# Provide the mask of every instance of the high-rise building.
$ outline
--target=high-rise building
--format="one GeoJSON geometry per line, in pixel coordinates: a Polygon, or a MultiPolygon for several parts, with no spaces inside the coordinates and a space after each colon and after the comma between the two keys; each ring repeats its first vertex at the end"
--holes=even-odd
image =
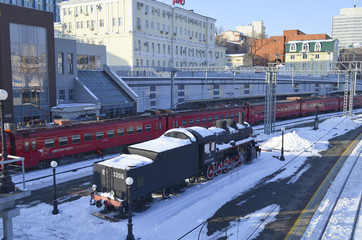
{"type": "Polygon", "coordinates": [[[59,11],[58,2],[63,1],[61,0],[0,0],[0,2],[23,7],[46,11],[54,13],[53,14],[53,20],[54,22],[58,22],[60,20],[59,15],[59,11]]]}
{"type": "Polygon", "coordinates": [[[257,22],[252,22],[252,23],[247,25],[243,25],[236,27],[236,30],[243,33],[245,35],[250,38],[255,38],[260,39],[265,38],[265,28],[262,21],[255,21],[257,22]]]}
{"type": "Polygon", "coordinates": [[[362,7],[355,7],[353,8],[346,8],[340,9],[340,16],[332,16],[332,27],[331,34],[332,38],[339,40],[339,48],[345,48],[355,43],[362,43],[362,7]]]}
{"type": "Polygon", "coordinates": [[[225,64],[225,48],[215,46],[215,19],[195,13],[191,10],[187,10],[160,2],[152,0],[107,0],[103,1],[95,0],[72,0],[60,2],[61,25],[55,28],[63,35],[70,35],[82,42],[86,43],[106,45],[107,51],[107,64],[111,66],[148,67],[158,68],[212,66],[225,64]]]}

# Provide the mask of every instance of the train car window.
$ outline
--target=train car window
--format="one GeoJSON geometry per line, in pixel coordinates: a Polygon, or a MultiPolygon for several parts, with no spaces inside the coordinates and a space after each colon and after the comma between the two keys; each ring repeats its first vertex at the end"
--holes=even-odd
{"type": "Polygon", "coordinates": [[[108,130],[107,133],[107,138],[113,138],[115,135],[114,130],[108,130]]]}
{"type": "Polygon", "coordinates": [[[162,130],[162,123],[159,124],[159,129],[162,130]]]}
{"type": "Polygon", "coordinates": [[[193,125],[194,123],[194,119],[190,119],[189,121],[189,125],[193,125]]]}
{"type": "Polygon", "coordinates": [[[137,188],[140,188],[144,186],[144,176],[139,176],[141,177],[137,177],[136,181],[137,185],[137,188]]]}
{"type": "Polygon", "coordinates": [[[291,106],[289,106],[289,110],[291,110],[291,106]]]}
{"type": "Polygon", "coordinates": [[[235,116],[237,118],[239,118],[239,113],[236,113],[235,116]]]}
{"type": "Polygon", "coordinates": [[[24,146],[25,152],[29,152],[29,142],[24,142],[24,146]]]}
{"type": "Polygon", "coordinates": [[[136,131],[136,133],[142,133],[143,131],[143,126],[137,126],[136,131]]]}
{"type": "Polygon", "coordinates": [[[54,147],[55,143],[54,139],[53,138],[51,139],[45,139],[45,148],[49,148],[54,147]]]}
{"type": "Polygon", "coordinates": [[[158,123],[156,123],[156,130],[158,130],[158,123]]]}
{"type": "Polygon", "coordinates": [[[187,126],[187,120],[183,120],[182,122],[182,126],[187,126]]]}
{"type": "Polygon", "coordinates": [[[231,113],[230,118],[234,118],[234,114],[232,114],[231,113]]]}
{"type": "Polygon", "coordinates": [[[172,128],[175,128],[175,121],[173,121],[172,124],[172,128]]]}
{"type": "Polygon", "coordinates": [[[123,136],[125,132],[123,128],[119,129],[117,129],[117,136],[123,136]]]}
{"type": "Polygon", "coordinates": [[[68,137],[60,137],[59,140],[59,146],[63,146],[68,145],[68,137]]]}
{"type": "Polygon", "coordinates": [[[209,122],[212,122],[213,120],[212,116],[211,115],[208,119],[209,122]]]}
{"type": "Polygon", "coordinates": [[[218,120],[218,116],[214,116],[214,119],[215,121],[218,120]]]}
{"type": "Polygon", "coordinates": [[[36,149],[36,142],[34,139],[32,142],[32,151],[35,151],[36,149]]]}
{"type": "Polygon", "coordinates": [[[228,119],[229,117],[228,113],[227,115],[226,113],[225,118],[228,119]]]}
{"type": "Polygon", "coordinates": [[[216,147],[216,142],[212,142],[211,145],[211,151],[215,151],[216,147]]]}
{"type": "Polygon", "coordinates": [[[148,132],[152,131],[151,130],[151,125],[146,125],[145,127],[145,131],[148,132]]]}
{"type": "Polygon", "coordinates": [[[207,122],[207,118],[205,117],[202,118],[202,123],[206,123],[207,122]]]}
{"type": "Polygon", "coordinates": [[[104,132],[96,132],[96,139],[99,140],[104,138],[104,132]]]}
{"type": "Polygon", "coordinates": [[[84,141],[87,142],[94,140],[93,139],[93,134],[91,133],[88,133],[84,134],[84,141]]]}
{"type": "Polygon", "coordinates": [[[200,124],[201,120],[200,122],[200,118],[196,118],[196,124],[200,124]]]}
{"type": "Polygon", "coordinates": [[[177,120],[176,123],[176,128],[178,128],[178,124],[179,125],[177,120]]]}
{"type": "Polygon", "coordinates": [[[260,109],[258,112],[257,110],[257,115],[260,115],[261,114],[260,109]]]}
{"type": "Polygon", "coordinates": [[[204,150],[205,154],[209,154],[210,152],[210,143],[206,143],[204,146],[204,150]]]}
{"type": "Polygon", "coordinates": [[[128,129],[127,127],[127,135],[132,135],[134,132],[134,128],[133,127],[129,127],[128,129]]]}
{"type": "Polygon", "coordinates": [[[280,108],[278,108],[277,111],[280,112],[280,108]]]}
{"type": "Polygon", "coordinates": [[[72,143],[74,144],[82,142],[81,141],[81,136],[79,135],[73,135],[72,138],[72,143]]]}

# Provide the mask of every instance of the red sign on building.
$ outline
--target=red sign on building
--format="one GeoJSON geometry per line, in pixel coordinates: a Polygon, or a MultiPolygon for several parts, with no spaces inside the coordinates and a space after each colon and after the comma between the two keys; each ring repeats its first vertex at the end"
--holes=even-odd
{"type": "Polygon", "coordinates": [[[178,4],[184,5],[185,4],[185,0],[173,0],[173,5],[178,4]]]}

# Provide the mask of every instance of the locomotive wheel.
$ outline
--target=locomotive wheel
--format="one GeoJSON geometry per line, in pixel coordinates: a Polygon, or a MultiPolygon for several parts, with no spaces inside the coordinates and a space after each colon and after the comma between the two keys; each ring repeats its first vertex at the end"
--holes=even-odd
{"type": "Polygon", "coordinates": [[[215,170],[215,166],[212,164],[208,166],[206,174],[207,179],[210,180],[214,177],[215,170]]]}
{"type": "Polygon", "coordinates": [[[222,172],[222,168],[223,164],[224,163],[220,162],[216,164],[216,173],[215,171],[216,176],[220,175],[222,172]]]}
{"type": "Polygon", "coordinates": [[[162,195],[164,199],[168,199],[170,197],[171,193],[171,189],[169,188],[164,188],[162,191],[162,195]]]}
{"type": "Polygon", "coordinates": [[[229,164],[230,166],[230,162],[229,158],[227,158],[224,160],[224,164],[222,165],[224,165],[224,169],[223,170],[225,173],[229,171],[229,166],[230,168],[229,164]]]}

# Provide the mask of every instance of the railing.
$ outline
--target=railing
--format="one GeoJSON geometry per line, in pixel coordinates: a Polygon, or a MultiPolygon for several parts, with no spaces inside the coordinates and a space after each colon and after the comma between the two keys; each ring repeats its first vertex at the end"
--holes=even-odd
{"type": "MultiPolygon", "coordinates": [[[[7,157],[11,159],[9,159],[5,161],[0,161],[1,166],[3,166],[5,164],[9,164],[10,168],[9,170],[10,174],[10,175],[14,175],[19,173],[19,169],[21,168],[23,183],[23,190],[25,190],[25,173],[24,162],[24,158],[22,157],[15,156],[11,155],[7,155],[9,156],[7,157]],[[21,161],[21,166],[20,166],[16,164],[10,164],[13,163],[18,162],[21,161]]],[[[2,156],[2,154],[0,154],[1,158],[2,156]]],[[[3,167],[2,168],[3,170],[3,167]]]]}

